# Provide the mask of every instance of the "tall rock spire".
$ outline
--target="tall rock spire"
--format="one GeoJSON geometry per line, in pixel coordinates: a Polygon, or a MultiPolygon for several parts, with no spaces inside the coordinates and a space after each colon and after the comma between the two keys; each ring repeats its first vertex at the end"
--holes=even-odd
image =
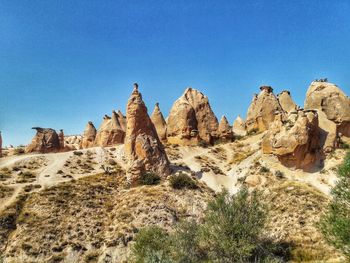
{"type": "Polygon", "coordinates": [[[162,142],[166,142],[166,133],[167,125],[162,113],[159,107],[159,103],[156,103],[153,111],[151,117],[151,119],[156,129],[157,133],[159,137],[162,142]]]}

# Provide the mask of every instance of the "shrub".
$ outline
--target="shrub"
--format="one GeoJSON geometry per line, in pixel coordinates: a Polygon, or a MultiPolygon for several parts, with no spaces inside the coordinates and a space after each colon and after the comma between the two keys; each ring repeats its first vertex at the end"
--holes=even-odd
{"type": "Polygon", "coordinates": [[[24,148],[20,147],[18,147],[14,150],[14,154],[19,155],[20,154],[24,154],[25,152],[24,148]]]}
{"type": "Polygon", "coordinates": [[[178,174],[180,175],[175,175],[171,176],[170,181],[172,188],[177,189],[181,189],[185,188],[190,189],[194,189],[198,188],[198,187],[195,181],[187,175],[182,173],[178,174]]]}
{"type": "Polygon", "coordinates": [[[262,166],[260,169],[261,174],[262,173],[266,173],[270,172],[270,169],[266,167],[262,166]]]}
{"type": "Polygon", "coordinates": [[[79,151],[74,151],[73,154],[77,156],[79,156],[83,155],[83,152],[79,151]]]}
{"type": "Polygon", "coordinates": [[[284,173],[278,170],[278,171],[275,172],[275,176],[280,179],[285,177],[284,173]]]}
{"type": "Polygon", "coordinates": [[[136,263],[153,262],[161,263],[170,262],[169,257],[170,253],[169,240],[167,232],[161,228],[156,226],[150,226],[152,227],[145,228],[140,230],[135,239],[135,243],[132,249],[132,256],[136,263]]]}
{"type": "Polygon", "coordinates": [[[143,173],[138,180],[138,183],[141,185],[155,185],[159,184],[159,183],[161,179],[157,174],[150,172],[145,172],[147,173],[143,173]]]}
{"type": "Polygon", "coordinates": [[[331,202],[325,215],[321,219],[320,224],[320,228],[324,235],[327,241],[343,252],[346,257],[350,260],[350,152],[348,152],[344,160],[343,164],[339,167],[338,172],[339,179],[336,185],[332,190],[332,194],[333,198],[331,202]]]}

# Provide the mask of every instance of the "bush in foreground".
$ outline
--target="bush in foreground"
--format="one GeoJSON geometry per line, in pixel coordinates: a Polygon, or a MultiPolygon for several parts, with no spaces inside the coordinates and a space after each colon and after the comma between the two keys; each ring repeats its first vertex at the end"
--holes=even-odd
{"type": "Polygon", "coordinates": [[[145,172],[147,173],[143,173],[138,180],[138,183],[141,185],[155,185],[159,184],[161,179],[157,174],[150,172],[145,172]]]}
{"type": "Polygon", "coordinates": [[[249,194],[247,190],[243,189],[234,196],[225,191],[219,194],[214,200],[210,202],[204,216],[202,225],[194,221],[188,222],[181,222],[175,228],[174,232],[170,234],[158,227],[148,227],[140,231],[136,238],[135,244],[133,248],[133,257],[136,262],[220,262],[282,262],[282,259],[276,256],[276,254],[282,254],[280,246],[269,241],[261,235],[264,230],[266,215],[265,207],[259,202],[259,194],[256,192],[249,194]]]}
{"type": "Polygon", "coordinates": [[[339,167],[338,172],[339,180],[336,185],[332,190],[332,194],[333,198],[324,217],[320,220],[320,228],[324,235],[327,241],[343,252],[343,253],[347,258],[350,262],[350,152],[348,152],[342,165],[339,167]]]}

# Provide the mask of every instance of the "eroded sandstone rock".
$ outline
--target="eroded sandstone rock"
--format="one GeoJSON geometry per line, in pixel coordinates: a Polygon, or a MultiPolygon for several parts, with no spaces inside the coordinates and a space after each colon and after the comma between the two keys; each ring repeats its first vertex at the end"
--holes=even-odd
{"type": "Polygon", "coordinates": [[[336,123],[337,127],[337,131],[345,136],[350,137],[350,98],[338,87],[334,84],[327,82],[313,81],[310,86],[307,92],[304,106],[306,110],[307,109],[315,109],[323,111],[326,115],[328,119],[336,123]]]}
{"type": "MultiPolygon", "coordinates": [[[[64,145],[65,149],[70,150],[77,150],[81,148],[82,148],[82,144],[83,136],[81,135],[67,135],[65,136],[64,137],[64,145]]],[[[88,146],[91,147],[93,146],[88,146]]],[[[93,141],[92,142],[93,144],[93,141]]]]}
{"type": "Polygon", "coordinates": [[[126,131],[126,116],[124,116],[122,112],[121,112],[119,109],[117,113],[118,117],[118,120],[122,129],[125,131],[126,131]]]}
{"type": "Polygon", "coordinates": [[[322,146],[320,143],[320,132],[318,120],[318,116],[316,111],[304,111],[300,110],[285,122],[283,120],[280,113],[275,115],[275,120],[266,134],[263,139],[262,146],[262,152],[266,154],[273,154],[278,157],[279,161],[284,165],[288,167],[299,168],[306,170],[311,170],[320,165],[322,161],[322,146]]]}
{"type": "Polygon", "coordinates": [[[166,177],[170,173],[169,162],[163,146],[159,139],[156,129],[149,116],[145,104],[142,99],[142,95],[138,90],[137,84],[134,84],[134,89],[127,103],[127,114],[126,112],[127,125],[125,141],[125,153],[128,159],[128,165],[127,174],[128,180],[131,185],[135,185],[140,175],[146,172],[152,172],[157,174],[162,177],[166,177]]]}
{"type": "Polygon", "coordinates": [[[278,100],[278,98],[274,95],[273,90],[269,85],[260,87],[261,92],[257,95],[255,95],[252,101],[247,113],[246,128],[249,133],[254,130],[259,131],[263,131],[268,130],[271,123],[274,122],[275,114],[279,112],[283,112],[282,108],[278,100]]]}
{"type": "Polygon", "coordinates": [[[83,134],[83,136],[81,144],[81,148],[86,149],[84,148],[89,148],[94,146],[95,139],[96,137],[97,131],[94,125],[90,120],[87,124],[83,134]]]}
{"type": "Polygon", "coordinates": [[[233,133],[241,136],[245,136],[247,134],[245,122],[239,115],[235,120],[233,124],[232,129],[233,133]]]}
{"type": "Polygon", "coordinates": [[[190,144],[196,144],[201,140],[211,144],[217,139],[218,121],[210,106],[208,98],[202,93],[197,90],[191,88],[187,88],[182,96],[177,100],[175,102],[172,107],[168,118],[167,127],[167,138],[170,143],[185,145],[190,144]]]}
{"type": "Polygon", "coordinates": [[[100,127],[97,132],[94,145],[104,147],[113,146],[124,143],[125,133],[125,132],[122,128],[119,122],[117,113],[114,110],[112,113],[112,117],[110,117],[106,115],[104,116],[103,121],[100,127]]]}
{"type": "Polygon", "coordinates": [[[233,133],[232,128],[231,128],[227,119],[225,116],[222,116],[222,117],[219,124],[218,131],[218,136],[219,136],[221,140],[228,141],[232,141],[233,139],[233,133]]]}
{"type": "Polygon", "coordinates": [[[286,91],[283,91],[277,95],[278,99],[279,102],[283,110],[287,112],[288,113],[292,111],[296,111],[297,110],[297,106],[294,102],[290,94],[290,92],[285,90],[286,91]]]}
{"type": "Polygon", "coordinates": [[[155,127],[158,134],[159,139],[163,142],[166,142],[167,140],[166,129],[167,131],[167,125],[163,116],[162,112],[161,112],[159,107],[159,103],[156,103],[156,104],[151,116],[151,119],[155,127]]]}
{"type": "Polygon", "coordinates": [[[36,130],[36,134],[33,138],[30,144],[27,146],[25,151],[28,153],[33,152],[47,153],[52,152],[57,152],[61,150],[60,141],[59,137],[57,133],[54,129],[49,128],[33,127],[34,128],[31,128],[36,130]]]}

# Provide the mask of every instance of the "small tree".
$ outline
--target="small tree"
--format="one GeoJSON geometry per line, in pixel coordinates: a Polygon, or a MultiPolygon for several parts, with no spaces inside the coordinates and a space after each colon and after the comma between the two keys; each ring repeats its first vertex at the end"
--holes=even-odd
{"type": "Polygon", "coordinates": [[[332,194],[333,200],[332,200],[324,217],[322,217],[320,223],[320,227],[327,241],[332,244],[343,252],[346,257],[350,260],[350,152],[348,152],[342,165],[339,167],[338,172],[339,180],[336,185],[332,190],[332,194]]]}

